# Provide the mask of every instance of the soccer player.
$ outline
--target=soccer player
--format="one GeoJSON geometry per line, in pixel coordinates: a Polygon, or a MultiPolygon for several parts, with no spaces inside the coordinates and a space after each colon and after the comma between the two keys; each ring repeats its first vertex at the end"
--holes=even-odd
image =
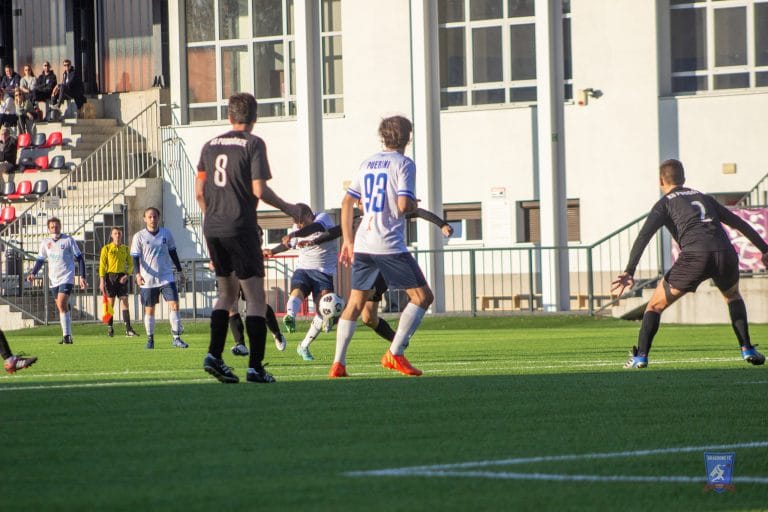
{"type": "MultiPolygon", "coordinates": [[[[373,292],[369,297],[361,314],[361,319],[364,324],[372,329],[385,341],[392,342],[396,333],[385,319],[378,317],[379,304],[384,294],[388,289],[388,285],[380,273],[374,284],[373,292]]],[[[407,219],[422,218],[440,227],[444,237],[450,237],[453,233],[453,229],[448,222],[428,210],[419,208],[414,212],[405,215],[407,219]]],[[[341,226],[337,225],[330,229],[313,240],[300,243],[305,245],[321,244],[331,240],[335,240],[341,236],[341,226]]],[[[354,221],[358,221],[355,230],[359,225],[359,217],[355,217],[354,221]]]]}
{"type": "Polygon", "coordinates": [[[342,203],[341,222],[343,238],[339,259],[345,265],[352,264],[351,291],[349,299],[338,323],[336,351],[333,364],[329,372],[331,378],[346,377],[346,351],[354,333],[357,319],[364,308],[380,272],[390,287],[404,289],[411,300],[402,313],[393,341],[381,360],[382,366],[407,375],[421,376],[421,370],[413,367],[404,355],[405,348],[433,300],[433,295],[417,263],[407,249],[404,231],[407,213],[417,210],[415,190],[415,163],[403,154],[411,136],[412,126],[409,120],[398,115],[381,120],[379,133],[385,148],[364,161],[348,189],[342,203]],[[359,199],[363,204],[363,219],[355,236],[353,227],[354,205],[359,199]]]}
{"type": "Polygon", "coordinates": [[[4,368],[8,374],[12,374],[19,370],[29,367],[37,361],[37,357],[32,356],[26,357],[19,355],[14,355],[11,351],[4,332],[0,329],[0,356],[4,361],[4,368]]]}
{"type": "Polygon", "coordinates": [[[631,351],[624,368],[646,368],[652,342],[660,323],[660,316],[666,308],[688,292],[694,292],[700,283],[711,277],[727,303],[733,328],[740,346],[743,359],[754,365],[764,365],[765,357],[752,346],[749,335],[746,308],[739,290],[738,256],[720,222],[728,225],[741,232],[763,253],[762,262],[768,266],[768,245],[748,223],[720,204],[710,196],[684,186],[685,180],[683,164],[671,158],[660,165],[660,188],[664,195],[653,207],[633,245],[625,271],[612,282],[612,291],[618,291],[619,296],[634,283],[633,275],[645,247],[657,230],[665,225],[681,249],[679,257],[657,286],[645,310],[637,344],[631,351]]]}
{"type": "Polygon", "coordinates": [[[211,331],[209,349],[203,363],[203,369],[223,383],[236,383],[240,381],[222,359],[228,325],[229,309],[233,307],[241,289],[246,302],[245,328],[250,342],[249,366],[246,377],[248,382],[271,383],[276,379],[263,368],[267,326],[265,321],[266,297],[264,286],[265,271],[256,210],[260,199],[277,208],[296,220],[299,216],[296,206],[281,199],[266,183],[272,177],[263,140],[251,134],[257,119],[257,102],[252,94],[239,93],[229,97],[228,114],[231,130],[206,142],[201,152],[196,183],[196,197],[204,216],[204,232],[209,252],[215,268],[218,293],[211,316],[211,331]]]}
{"type": "MultiPolygon", "coordinates": [[[[131,325],[128,301],[128,280],[133,271],[133,261],[129,253],[129,249],[122,241],[124,232],[118,227],[113,227],[111,231],[111,242],[103,246],[100,252],[100,263],[99,268],[100,284],[99,288],[102,294],[107,296],[110,303],[114,308],[115,299],[119,297],[122,317],[125,324],[125,335],[129,337],[137,336],[131,325]]],[[[114,336],[113,318],[109,318],[107,333],[110,338],[114,336]]]]}
{"type": "Polygon", "coordinates": [[[75,274],[75,260],[78,264],[80,277],[80,288],[85,291],[87,284],[85,273],[85,262],[81,252],[75,240],[69,236],[61,233],[61,220],[55,217],[50,217],[47,222],[47,226],[50,236],[42,240],[36,261],[27,278],[31,283],[47,258],[49,265],[48,271],[50,291],[55,301],[59,314],[63,337],[58,344],[73,344],[73,339],[71,333],[71,318],[69,298],[74,288],[75,274]]]}
{"type": "Polygon", "coordinates": [[[290,332],[295,332],[296,328],[295,319],[305,298],[311,294],[315,303],[315,315],[303,340],[297,347],[296,352],[304,361],[311,361],[315,359],[308,348],[322,330],[331,331],[331,322],[325,322],[319,312],[320,297],[334,292],[334,280],[337,270],[338,247],[335,241],[328,241],[317,244],[309,244],[313,240],[335,226],[331,216],[324,212],[314,213],[310,207],[303,203],[296,203],[301,215],[292,232],[283,237],[282,243],[274,248],[265,250],[265,256],[270,257],[285,251],[292,247],[296,247],[300,253],[291,281],[291,293],[286,305],[286,314],[283,319],[286,329],[290,332]]]}
{"type": "Polygon", "coordinates": [[[147,334],[146,349],[154,349],[155,309],[161,295],[168,304],[173,346],[177,348],[188,348],[188,344],[182,340],[183,327],[179,312],[179,296],[174,274],[174,267],[179,274],[180,282],[184,280],[183,270],[177,253],[175,241],[170,231],[160,225],[160,210],[154,207],[149,207],[144,212],[143,217],[146,227],[133,235],[130,252],[136,276],[136,282],[140,289],[141,302],[144,309],[144,323],[147,334]]]}

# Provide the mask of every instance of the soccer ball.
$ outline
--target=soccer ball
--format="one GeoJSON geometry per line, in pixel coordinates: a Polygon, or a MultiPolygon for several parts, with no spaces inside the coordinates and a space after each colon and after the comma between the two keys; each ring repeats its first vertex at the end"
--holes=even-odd
{"type": "Polygon", "coordinates": [[[343,299],[334,293],[329,293],[323,296],[322,296],[319,302],[318,310],[323,319],[328,319],[337,318],[340,316],[345,304],[343,299]]]}

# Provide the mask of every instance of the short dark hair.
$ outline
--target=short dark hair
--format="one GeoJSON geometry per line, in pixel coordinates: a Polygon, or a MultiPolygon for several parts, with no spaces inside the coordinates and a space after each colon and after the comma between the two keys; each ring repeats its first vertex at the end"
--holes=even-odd
{"type": "Polygon", "coordinates": [[[57,217],[49,217],[47,221],[46,226],[48,226],[52,223],[58,223],[60,226],[61,224],[61,220],[57,217]]]}
{"type": "Polygon", "coordinates": [[[257,119],[257,109],[258,105],[257,101],[253,95],[249,93],[238,93],[230,96],[228,104],[228,116],[234,124],[248,124],[255,123],[257,119]]]}
{"type": "Polygon", "coordinates": [[[147,212],[148,212],[153,210],[159,218],[161,216],[160,211],[157,207],[151,206],[149,207],[148,207],[144,210],[143,217],[146,216],[147,212]]]}
{"type": "Polygon", "coordinates": [[[296,203],[296,206],[299,208],[300,212],[300,217],[302,218],[306,216],[307,217],[314,217],[314,213],[310,206],[304,203],[296,203]]]}
{"type": "Polygon", "coordinates": [[[664,182],[668,184],[681,185],[685,183],[685,177],[683,165],[679,160],[673,159],[668,159],[661,163],[659,169],[659,173],[664,182]]]}
{"type": "Polygon", "coordinates": [[[412,129],[412,125],[409,119],[402,116],[392,116],[382,120],[379,126],[379,134],[385,146],[391,149],[404,149],[408,144],[410,140],[412,129]]]}
{"type": "Polygon", "coordinates": [[[69,59],[64,59],[63,61],[63,65],[64,64],[68,66],[71,66],[71,60],[69,59]]]}

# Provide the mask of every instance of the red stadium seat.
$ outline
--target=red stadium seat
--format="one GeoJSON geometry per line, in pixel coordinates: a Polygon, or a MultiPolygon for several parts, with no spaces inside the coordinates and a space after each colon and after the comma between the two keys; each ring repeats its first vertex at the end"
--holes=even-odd
{"type": "Polygon", "coordinates": [[[63,144],[63,139],[62,132],[56,131],[49,134],[45,144],[40,147],[46,148],[63,144]]]}
{"type": "Polygon", "coordinates": [[[12,223],[16,220],[16,211],[14,206],[5,206],[0,213],[0,224],[5,225],[12,223]]]}
{"type": "Polygon", "coordinates": [[[31,143],[31,135],[28,133],[20,133],[17,139],[17,148],[20,149],[30,147],[31,143]]]}
{"type": "Polygon", "coordinates": [[[48,168],[49,163],[48,156],[46,155],[42,155],[35,158],[34,162],[35,162],[36,167],[42,170],[47,170],[48,168]]]}

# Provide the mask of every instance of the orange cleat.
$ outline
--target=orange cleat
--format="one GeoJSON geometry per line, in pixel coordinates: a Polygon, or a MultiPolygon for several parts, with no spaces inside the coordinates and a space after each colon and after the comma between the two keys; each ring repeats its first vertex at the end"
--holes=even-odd
{"type": "Polygon", "coordinates": [[[345,365],[339,362],[334,362],[328,374],[329,378],[349,377],[349,375],[347,374],[345,365]]]}
{"type": "Polygon", "coordinates": [[[412,366],[408,360],[406,359],[404,355],[394,355],[388,350],[382,357],[381,364],[384,368],[395,370],[405,375],[416,376],[422,375],[422,371],[412,366]]]}

